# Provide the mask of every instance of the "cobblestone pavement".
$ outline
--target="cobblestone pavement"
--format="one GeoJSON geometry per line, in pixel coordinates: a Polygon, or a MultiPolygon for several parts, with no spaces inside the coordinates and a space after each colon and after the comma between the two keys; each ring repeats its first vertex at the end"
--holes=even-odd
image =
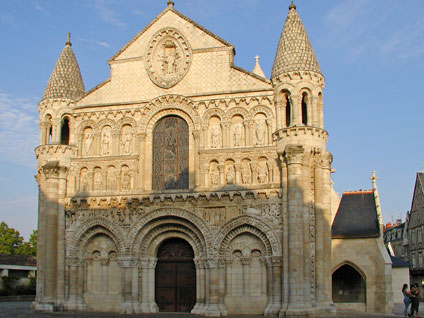
{"type": "MultiPolygon", "coordinates": [[[[0,318],[76,318],[153,318],[196,318],[200,316],[183,313],[172,313],[168,314],[164,313],[158,314],[148,314],[126,315],[117,314],[95,313],[81,313],[63,312],[47,313],[30,310],[31,302],[24,301],[26,302],[4,302],[0,303],[0,318]]],[[[349,312],[339,312],[336,317],[353,318],[402,317],[402,306],[395,306],[395,315],[386,315],[365,313],[349,312]]],[[[422,302],[420,308],[421,317],[424,317],[424,304],[422,302]]],[[[257,318],[261,316],[234,316],[238,318],[257,318]]]]}

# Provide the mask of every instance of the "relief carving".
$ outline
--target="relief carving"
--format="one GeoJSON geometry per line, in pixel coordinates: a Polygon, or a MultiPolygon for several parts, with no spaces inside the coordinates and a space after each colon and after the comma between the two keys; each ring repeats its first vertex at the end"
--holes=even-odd
{"type": "Polygon", "coordinates": [[[192,58],[192,51],[188,41],[185,38],[179,31],[173,28],[166,28],[157,32],[153,37],[146,52],[145,65],[149,76],[153,83],[163,88],[170,88],[177,84],[186,74],[190,66],[192,58]]]}
{"type": "Polygon", "coordinates": [[[244,132],[243,134],[244,128],[242,123],[236,123],[234,126],[234,133],[233,138],[234,146],[237,147],[243,146],[244,142],[244,132]]]}

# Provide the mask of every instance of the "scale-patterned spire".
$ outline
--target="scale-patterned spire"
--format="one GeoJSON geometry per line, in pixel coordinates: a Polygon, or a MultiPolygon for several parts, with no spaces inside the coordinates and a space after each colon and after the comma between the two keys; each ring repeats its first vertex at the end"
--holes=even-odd
{"type": "Polygon", "coordinates": [[[274,63],[271,78],[274,78],[284,73],[294,71],[312,71],[317,73],[321,73],[319,65],[314,52],[303,24],[296,10],[296,6],[292,3],[289,8],[289,12],[280,38],[274,63]]]}
{"type": "Polygon", "coordinates": [[[82,79],[80,69],[75,56],[71,48],[70,33],[68,33],[68,38],[64,48],[57,61],[46,88],[42,99],[52,99],[61,98],[74,100],[80,98],[85,92],[84,84],[82,79]]]}

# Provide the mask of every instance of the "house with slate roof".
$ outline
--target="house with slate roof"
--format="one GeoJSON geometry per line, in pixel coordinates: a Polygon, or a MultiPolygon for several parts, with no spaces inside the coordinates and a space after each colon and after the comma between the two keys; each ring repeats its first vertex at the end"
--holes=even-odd
{"type": "Polygon", "coordinates": [[[411,283],[417,283],[421,285],[424,281],[424,241],[423,243],[424,227],[424,172],[417,172],[416,179],[410,213],[409,212],[407,227],[408,227],[409,257],[409,261],[411,265],[410,271],[411,277],[411,283]]]}
{"type": "Polygon", "coordinates": [[[393,306],[392,291],[392,262],[384,244],[381,213],[375,175],[373,172],[373,189],[348,192],[343,193],[338,210],[332,225],[332,260],[333,264],[332,287],[332,297],[337,309],[353,309],[370,312],[389,312],[393,306]]]}

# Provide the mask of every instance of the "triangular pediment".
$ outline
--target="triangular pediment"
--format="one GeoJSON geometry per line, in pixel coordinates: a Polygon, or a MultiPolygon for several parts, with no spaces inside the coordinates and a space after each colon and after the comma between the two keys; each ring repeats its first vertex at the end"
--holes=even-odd
{"type": "Polygon", "coordinates": [[[171,7],[169,7],[163,11],[148,25],[142,30],[126,45],[108,61],[112,62],[124,59],[128,59],[141,57],[145,55],[149,43],[157,32],[165,28],[174,28],[180,32],[187,40],[192,50],[197,50],[227,47],[234,50],[234,46],[211,32],[171,7]]]}

